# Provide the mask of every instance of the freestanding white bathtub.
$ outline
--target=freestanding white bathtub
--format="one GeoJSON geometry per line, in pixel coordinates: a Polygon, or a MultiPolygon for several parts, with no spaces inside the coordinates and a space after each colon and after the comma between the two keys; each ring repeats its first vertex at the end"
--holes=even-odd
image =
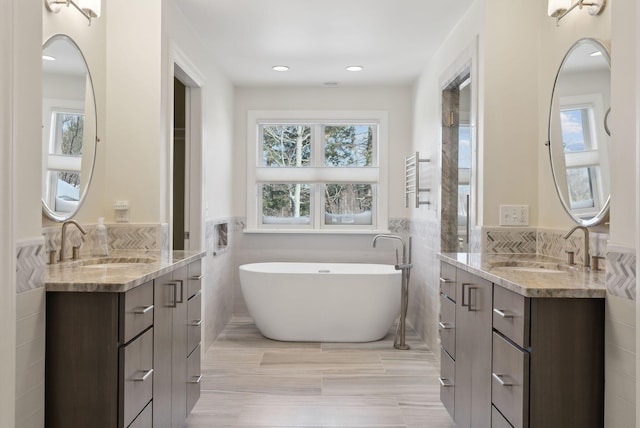
{"type": "Polygon", "coordinates": [[[239,269],[241,287],[249,312],[261,333],[267,338],[284,341],[331,342],[366,342],[379,340],[386,335],[400,312],[401,274],[393,265],[337,263],[256,263],[242,265],[239,269]]]}

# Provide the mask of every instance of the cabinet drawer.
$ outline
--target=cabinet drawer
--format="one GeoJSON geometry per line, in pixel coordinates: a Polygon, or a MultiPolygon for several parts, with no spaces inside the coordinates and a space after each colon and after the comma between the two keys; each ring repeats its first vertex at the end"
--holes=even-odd
{"type": "Polygon", "coordinates": [[[201,290],[201,284],[203,276],[201,270],[201,261],[197,261],[188,265],[188,278],[187,276],[188,283],[187,298],[191,298],[193,296],[201,290]]]}
{"type": "Polygon", "coordinates": [[[456,300],[456,268],[453,266],[444,262],[441,262],[440,277],[440,293],[445,295],[455,302],[456,300]]]}
{"type": "Polygon", "coordinates": [[[145,408],[136,418],[131,424],[128,428],[152,428],[152,416],[153,402],[149,402],[145,408]]]}
{"type": "Polygon", "coordinates": [[[513,428],[512,426],[493,405],[492,408],[492,419],[491,428],[513,428]]]}
{"type": "Polygon", "coordinates": [[[188,316],[187,320],[188,336],[188,354],[192,352],[197,345],[201,342],[201,326],[202,322],[201,311],[201,293],[198,291],[194,296],[189,299],[188,304],[188,316]]]}
{"type": "Polygon", "coordinates": [[[529,329],[530,300],[516,293],[499,286],[494,286],[493,303],[493,327],[515,343],[524,348],[529,346],[529,329]]]}
{"type": "Polygon", "coordinates": [[[529,354],[513,345],[494,331],[493,341],[492,403],[509,422],[514,428],[528,428],[529,376],[529,354]]]}
{"type": "Polygon", "coordinates": [[[455,386],[454,387],[455,362],[447,353],[444,349],[441,349],[441,374],[439,379],[440,383],[440,398],[452,419],[454,418],[455,386]]]}
{"type": "Polygon", "coordinates": [[[119,366],[120,378],[119,384],[120,392],[120,403],[119,407],[120,411],[120,419],[123,423],[122,426],[127,427],[145,407],[152,398],[153,374],[153,328],[147,331],[125,347],[120,348],[120,362],[119,366]]]}
{"type": "Polygon", "coordinates": [[[440,315],[439,328],[441,343],[442,347],[455,359],[455,350],[456,336],[455,323],[455,303],[453,302],[443,295],[441,295],[440,298],[441,305],[440,310],[440,315]]]}
{"type": "Polygon", "coordinates": [[[201,372],[201,349],[198,345],[195,350],[191,353],[187,359],[187,389],[186,393],[187,407],[187,415],[190,413],[200,396],[201,381],[202,377],[201,372]]]}
{"type": "Polygon", "coordinates": [[[121,295],[120,300],[120,309],[119,342],[125,344],[153,324],[154,311],[153,300],[153,281],[149,282],[134,288],[121,295]]]}

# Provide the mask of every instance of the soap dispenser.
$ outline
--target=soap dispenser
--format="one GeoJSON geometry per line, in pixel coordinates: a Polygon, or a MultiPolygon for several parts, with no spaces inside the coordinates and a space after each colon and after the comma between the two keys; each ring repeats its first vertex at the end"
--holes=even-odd
{"type": "Polygon", "coordinates": [[[108,244],[107,237],[107,232],[103,217],[98,218],[98,223],[96,227],[96,233],[95,256],[108,256],[109,254],[108,244]]]}

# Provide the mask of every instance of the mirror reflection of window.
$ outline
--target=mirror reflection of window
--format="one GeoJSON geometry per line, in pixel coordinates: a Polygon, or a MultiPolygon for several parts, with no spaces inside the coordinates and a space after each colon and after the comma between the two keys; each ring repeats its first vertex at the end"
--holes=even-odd
{"type": "Polygon", "coordinates": [[[75,211],[80,199],[80,172],[81,166],[84,125],[84,115],[77,112],[53,110],[51,114],[49,148],[47,167],[48,172],[47,176],[46,199],[56,212],[67,213],[75,211]]]}
{"type": "Polygon", "coordinates": [[[565,153],[566,175],[570,207],[580,215],[599,211],[600,205],[598,196],[601,185],[599,168],[600,158],[597,135],[594,124],[594,108],[589,105],[584,106],[576,106],[560,109],[560,119],[563,147],[565,153]]]}

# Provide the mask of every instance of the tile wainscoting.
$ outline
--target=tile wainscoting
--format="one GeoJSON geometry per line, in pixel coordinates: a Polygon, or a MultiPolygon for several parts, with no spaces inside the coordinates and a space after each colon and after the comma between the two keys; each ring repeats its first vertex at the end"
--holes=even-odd
{"type": "Polygon", "coordinates": [[[203,308],[205,323],[203,338],[204,345],[203,350],[208,349],[210,345],[214,343],[229,321],[234,311],[234,285],[238,280],[236,257],[235,257],[238,238],[238,234],[245,228],[245,219],[238,217],[207,219],[205,226],[205,247],[207,254],[203,260],[203,271],[205,276],[203,294],[203,308]],[[226,231],[225,236],[220,235],[226,231]],[[226,243],[225,247],[221,243],[226,243]]]}
{"type": "MultiPolygon", "coordinates": [[[[112,249],[161,250],[168,253],[169,245],[168,224],[144,224],[113,223],[106,224],[109,248],[112,249]]],[[[96,234],[96,224],[83,225],[87,233],[84,237],[75,226],[67,226],[67,244],[65,248],[65,259],[70,259],[73,246],[80,246],[81,257],[91,256],[95,248],[96,234]]],[[[49,251],[58,251],[60,247],[61,235],[61,226],[43,227],[43,234],[45,238],[47,258],[49,251]]]]}
{"type": "Polygon", "coordinates": [[[44,422],[45,345],[45,301],[44,278],[45,256],[45,242],[43,237],[33,239],[17,241],[15,250],[16,258],[16,398],[16,428],[25,428],[43,426],[44,422]]]}

